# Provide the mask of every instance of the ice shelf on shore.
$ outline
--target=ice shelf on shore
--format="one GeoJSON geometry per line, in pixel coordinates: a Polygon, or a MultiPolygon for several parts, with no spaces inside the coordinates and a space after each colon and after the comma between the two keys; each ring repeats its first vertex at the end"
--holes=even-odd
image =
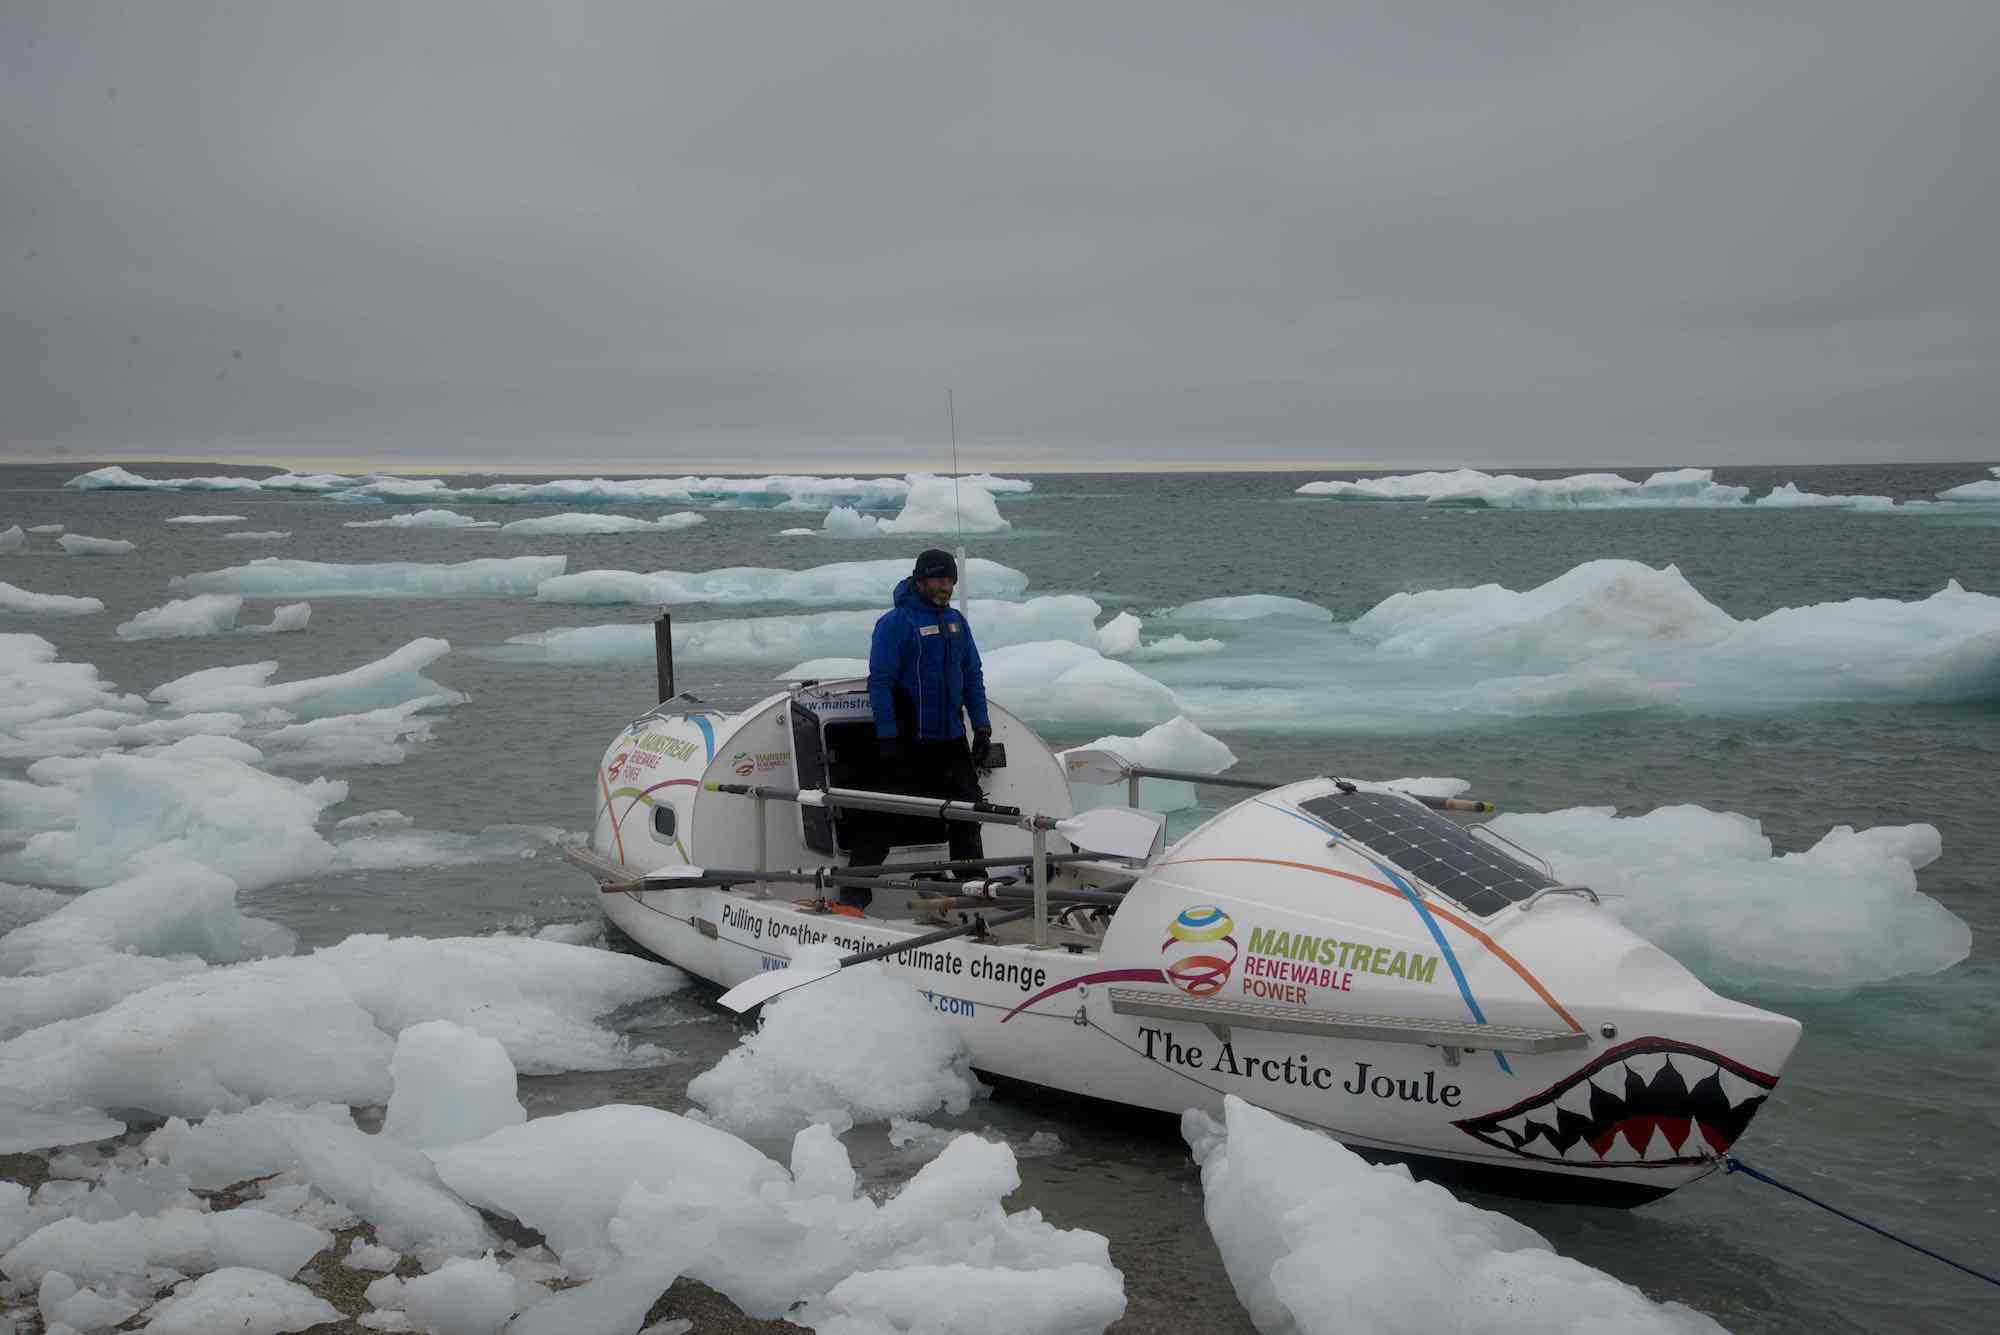
{"type": "Polygon", "coordinates": [[[0,580],[0,614],[59,616],[73,616],[92,615],[103,611],[105,604],[97,598],[37,593],[0,580]]]}
{"type": "MultiPolygon", "coordinates": [[[[887,974],[877,964],[846,967],[830,977],[764,1004],[757,1029],[688,1086],[688,1094],[720,1127],[752,1137],[788,1136],[814,1121],[828,1122],[838,1134],[857,1122],[919,1116],[938,1110],[958,1114],[968,1107],[975,1088],[968,1053],[951,1022],[938,1013],[908,981],[887,974]]],[[[835,966],[843,951],[823,943],[793,953],[793,968],[812,970],[835,966]]]]}
{"type": "MultiPolygon", "coordinates": [[[[793,662],[811,656],[866,656],[878,609],[703,621],[676,620],[673,627],[674,653],[678,663],[793,662]]],[[[974,599],[966,610],[982,651],[1038,640],[1060,639],[1091,646],[1099,642],[1095,619],[1102,610],[1093,599],[1074,594],[1041,596],[1016,603],[974,599]]],[[[508,644],[528,647],[553,662],[651,662],[655,653],[652,624],[628,622],[554,629],[509,637],[508,644]]]]}
{"type": "Polygon", "coordinates": [[[568,561],[566,555],[478,559],[455,563],[390,562],[374,563],[327,563],[274,557],[260,558],[245,565],[174,577],[168,586],[177,591],[235,593],[259,597],[415,597],[520,596],[534,592],[538,585],[562,575],[568,561]]]}
{"type": "Polygon", "coordinates": [[[711,1286],[753,1317],[776,1318],[805,1303],[795,1316],[818,1330],[882,1330],[860,1320],[870,1309],[899,1308],[906,1314],[892,1329],[1069,1333],[1098,1331],[1124,1311],[1123,1284],[1101,1235],[1055,1227],[1033,1210],[1008,1215],[1000,1202],[1020,1185],[1015,1158],[1008,1146],[962,1134],[885,1201],[861,1193],[845,1148],[825,1125],[809,1126],[793,1138],[789,1170],[724,1131],[661,1110],[612,1105],[535,1120],[433,1154],[441,1179],[467,1201],[539,1229],[570,1274],[606,1284],[650,1263],[687,1276],[711,1286]],[[944,1313],[964,1313],[964,1302],[933,1283],[961,1270],[963,1279],[1009,1314],[940,1325],[944,1313]]]}
{"type": "Polygon", "coordinates": [[[1205,1216],[1237,1295],[1262,1335],[1335,1335],[1364,1329],[1377,1335],[1430,1335],[1447,1330],[1489,1335],[1585,1335],[1614,1330],[1642,1335],[1724,1335],[1721,1325],[1681,1303],[1658,1304],[1615,1277],[1556,1253],[1537,1232],[1505,1215],[1461,1202],[1438,1184],[1415,1182],[1403,1165],[1372,1165],[1336,1141],[1228,1095],[1220,1121],[1196,1109],[1183,1115],[1183,1131],[1201,1171],[1205,1216]]]}
{"type": "Polygon", "coordinates": [[[1536,479],[1510,474],[1493,475],[1473,468],[1370,477],[1355,481],[1318,480],[1296,488],[1299,495],[1363,502],[1404,502],[1511,509],[1572,509],[1638,507],[1708,507],[1740,505],[1749,494],[1749,488],[1716,483],[1710,469],[1686,468],[1655,472],[1639,482],[1613,473],[1580,474],[1556,479],[1536,479]]]}
{"type": "MultiPolygon", "coordinates": [[[[764,567],[729,567],[700,572],[595,570],[543,579],[536,590],[537,600],[550,603],[673,605],[693,603],[736,604],[767,601],[812,604],[864,603],[886,605],[894,587],[909,574],[915,552],[908,557],[824,564],[800,570],[764,567]]],[[[1029,579],[1021,572],[983,558],[970,558],[963,576],[975,596],[1011,598],[1026,591],[1029,579]]]]}
{"type": "Polygon", "coordinates": [[[1585,884],[1614,896],[1605,903],[1616,916],[1714,986],[1771,996],[1844,995],[1868,984],[1941,971],[1969,956],[1972,937],[1967,924],[1918,888],[1917,871],[1941,856],[1942,838],[1934,826],[1835,827],[1809,849],[1778,855],[1754,818],[1692,806],[1670,806],[1624,818],[1609,808],[1578,808],[1546,813],[1508,813],[1493,819],[1493,828],[1551,861],[1560,880],[1585,884]]]}

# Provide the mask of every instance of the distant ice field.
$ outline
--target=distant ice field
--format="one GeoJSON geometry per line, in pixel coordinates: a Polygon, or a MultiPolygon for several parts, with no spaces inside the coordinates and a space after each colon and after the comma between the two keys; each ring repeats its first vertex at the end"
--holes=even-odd
{"type": "MultiPolygon", "coordinates": [[[[1990,465],[1712,470],[1709,484],[1745,493],[1729,505],[1530,506],[1348,503],[1296,493],[1330,474],[1031,477],[1031,493],[990,493],[1011,531],[968,538],[977,629],[995,692],[1061,746],[1107,738],[1178,766],[1281,779],[1312,773],[1454,776],[1505,811],[1499,828],[1618,897],[1614,910],[1718,987],[1801,1017],[1806,1041],[1741,1153],[1762,1168],[1818,1187],[1888,1227],[1978,1252],[2000,1184],[1985,1132],[2000,1112],[2000,1075],[1980,1061],[2000,998],[2000,708],[1990,465]]],[[[887,519],[903,498],[771,489],[763,478],[705,499],[530,494],[547,479],[445,479],[446,489],[522,488],[471,499],[385,481],[368,506],[328,498],[354,478],[84,491],[76,467],[0,470],[0,531],[23,535],[0,559],[14,605],[0,612],[0,871],[0,931],[47,922],[0,957],[0,1014],[66,1027],[12,1049],[62,1091],[79,1126],[115,1103],[379,1096],[397,1027],[443,1019],[480,1025],[482,957],[455,943],[499,930],[586,940],[596,892],[556,854],[589,820],[588,775],[611,734],[652,702],[651,623],[669,592],[683,686],[775,676],[813,660],[857,660],[896,573],[946,532],[834,538],[820,525],[835,503],[887,519]],[[151,1014],[177,1035],[270,1019],[259,1045],[315,1006],[338,1023],[295,1067],[214,1043],[180,1067],[132,1065],[98,1016],[151,1014]],[[447,507],[488,525],[552,519],[543,532],[346,524],[447,507]],[[212,510],[286,538],[272,567],[216,526],[166,521],[212,510]],[[144,894],[166,848],[208,869],[173,882],[184,911],[162,919],[144,894]],[[305,953],[361,934],[436,945],[350,948],[340,986],[305,953]],[[66,558],[51,526],[135,544],[123,557],[66,558]],[[309,598],[311,615],[288,634],[241,635],[309,598]],[[538,597],[548,580],[578,578],[579,602],[538,597]],[[398,980],[446,961],[438,986],[409,991],[398,980]],[[686,509],[706,522],[668,531],[653,521],[686,509]]],[[[1741,1179],[1714,1179],[1628,1217],[1488,1201],[1574,1259],[1740,1332],[1985,1329],[1991,1309],[1968,1292],[1741,1179]]],[[[1053,1131],[1068,1150],[1018,1162],[1023,1186],[1006,1204],[1107,1235],[1135,1312],[1172,1292],[1177,1323],[1239,1334],[1250,1329],[1202,1218],[1203,1189],[1180,1139],[1006,1098],[921,1117],[1019,1143],[1053,1131]]],[[[594,974],[554,950],[514,952],[556,991],[493,1034],[523,1071],[552,1070],[576,1052],[607,1073],[523,1076],[530,1118],[617,1101],[687,1109],[686,1083],[735,1047],[740,1033],[689,991],[598,1017],[594,974]],[[686,1059],[645,1066],[645,1044],[686,1059]]],[[[921,1158],[866,1126],[842,1138],[870,1189],[904,1182],[921,1158]]],[[[1180,832],[1232,800],[1210,787],[1148,788],[1180,832]]],[[[1596,472],[1641,482],[1657,469],[1490,470],[1545,484],[1596,472]]],[[[147,477],[236,478],[260,469],[127,465],[147,477]]]]}

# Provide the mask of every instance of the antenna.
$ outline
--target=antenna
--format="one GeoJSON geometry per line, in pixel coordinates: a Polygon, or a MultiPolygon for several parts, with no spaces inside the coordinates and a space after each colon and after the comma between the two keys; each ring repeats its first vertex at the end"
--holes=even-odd
{"type": "Polygon", "coordinates": [[[963,541],[963,519],[960,501],[960,471],[956,443],[954,390],[947,388],[954,489],[954,510],[958,539],[956,555],[960,568],[960,579],[958,587],[958,602],[960,615],[969,623],[967,612],[969,592],[969,566],[963,541]]]}

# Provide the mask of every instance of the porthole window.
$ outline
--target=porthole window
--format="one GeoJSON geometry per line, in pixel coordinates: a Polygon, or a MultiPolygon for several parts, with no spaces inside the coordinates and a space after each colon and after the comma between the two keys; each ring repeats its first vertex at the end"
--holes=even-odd
{"type": "Polygon", "coordinates": [[[662,839],[672,840],[676,832],[676,813],[673,807],[663,804],[653,807],[653,829],[656,836],[662,839]]]}

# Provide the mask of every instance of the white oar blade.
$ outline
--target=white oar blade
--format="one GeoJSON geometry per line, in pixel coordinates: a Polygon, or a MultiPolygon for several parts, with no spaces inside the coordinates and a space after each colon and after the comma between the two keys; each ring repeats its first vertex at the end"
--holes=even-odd
{"type": "Polygon", "coordinates": [[[834,975],[841,970],[836,966],[816,969],[790,968],[765,972],[727,991],[719,998],[720,1004],[734,1012],[742,1013],[784,993],[834,975]]]}
{"type": "Polygon", "coordinates": [[[1132,764],[1115,752],[1106,748],[1073,748],[1062,753],[1066,777],[1070,782],[1097,785],[1107,785],[1122,782],[1128,777],[1132,764]]]}
{"type": "Polygon", "coordinates": [[[1154,813],[1124,808],[1105,808],[1088,811],[1078,816],[1058,821],[1055,828],[1077,849],[1110,857],[1148,862],[1160,850],[1163,834],[1163,819],[1154,813]]]}
{"type": "Polygon", "coordinates": [[[666,885],[674,882],[698,878],[705,875],[705,868],[687,865],[658,868],[645,874],[642,880],[650,885],[666,885]]]}

